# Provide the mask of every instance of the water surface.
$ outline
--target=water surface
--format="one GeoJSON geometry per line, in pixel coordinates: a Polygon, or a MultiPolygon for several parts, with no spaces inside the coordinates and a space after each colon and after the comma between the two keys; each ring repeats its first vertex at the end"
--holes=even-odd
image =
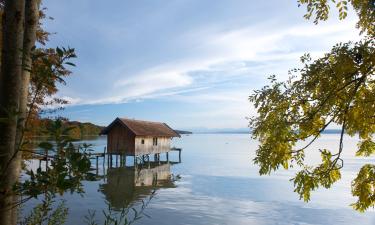
{"type": "MultiPolygon", "coordinates": [[[[366,162],[374,162],[374,158],[360,158],[354,157],[357,139],[346,137],[344,156],[345,164],[341,181],[337,183],[329,190],[324,189],[314,192],[309,203],[300,202],[297,194],[293,192],[293,185],[289,180],[297,170],[279,171],[269,176],[258,176],[258,167],[251,162],[258,144],[247,134],[192,134],[173,141],[173,145],[182,149],[182,162],[173,164],[169,163],[154,163],[138,171],[128,162],[128,168],[116,168],[108,169],[100,160],[98,173],[104,173],[108,175],[102,180],[93,182],[84,182],[85,190],[84,197],[77,194],[67,194],[63,196],[69,209],[68,224],[82,224],[89,210],[95,210],[98,223],[103,220],[102,210],[106,210],[108,204],[117,210],[124,206],[140,207],[141,201],[148,201],[149,197],[153,196],[145,210],[146,216],[142,217],[136,224],[189,224],[193,225],[202,224],[318,224],[375,224],[375,212],[371,210],[365,213],[359,213],[352,210],[349,204],[355,201],[350,192],[350,183],[360,167],[366,162]],[[179,178],[172,181],[164,178],[172,174],[179,178]],[[153,189],[157,191],[152,194],[153,189]]],[[[319,147],[333,150],[338,144],[338,136],[334,134],[325,134],[309,151],[313,152],[319,147]]],[[[105,137],[83,141],[92,144],[95,151],[102,152],[106,142],[105,137]]],[[[312,164],[316,162],[318,155],[309,152],[307,159],[312,164]]],[[[168,156],[171,161],[178,161],[178,152],[173,152],[168,156]]],[[[167,160],[163,154],[160,160],[167,160]]]]}

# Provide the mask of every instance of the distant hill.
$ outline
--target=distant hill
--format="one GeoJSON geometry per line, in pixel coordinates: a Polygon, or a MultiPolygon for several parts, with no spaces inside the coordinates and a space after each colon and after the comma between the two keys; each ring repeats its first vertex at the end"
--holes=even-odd
{"type": "Polygon", "coordinates": [[[250,129],[248,128],[197,128],[193,130],[194,133],[209,134],[248,134],[250,133],[250,129]]]}
{"type": "Polygon", "coordinates": [[[325,130],[321,133],[326,134],[340,134],[341,132],[341,130],[337,129],[329,129],[325,130]]]}
{"type": "MultiPolygon", "coordinates": [[[[92,123],[87,122],[71,121],[63,121],[63,128],[69,128],[68,135],[70,137],[76,139],[80,139],[86,136],[98,136],[100,132],[104,127],[96,125],[92,123]]],[[[52,126],[53,120],[49,119],[42,119],[40,122],[40,126],[37,131],[35,135],[40,136],[48,136],[50,135],[49,131],[49,127],[51,127],[52,126]]]]}
{"type": "Polygon", "coordinates": [[[173,130],[179,134],[193,134],[193,132],[189,131],[177,130],[173,130]]]}

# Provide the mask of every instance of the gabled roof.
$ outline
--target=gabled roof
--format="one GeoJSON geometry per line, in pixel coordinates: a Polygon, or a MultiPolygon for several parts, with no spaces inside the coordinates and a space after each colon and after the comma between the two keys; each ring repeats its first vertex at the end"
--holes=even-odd
{"type": "Polygon", "coordinates": [[[143,136],[164,137],[180,137],[180,135],[166,124],[167,123],[155,122],[138,120],[122,118],[116,118],[111,124],[104,129],[102,131],[100,134],[108,134],[111,128],[117,123],[128,128],[137,136],[143,136]]]}

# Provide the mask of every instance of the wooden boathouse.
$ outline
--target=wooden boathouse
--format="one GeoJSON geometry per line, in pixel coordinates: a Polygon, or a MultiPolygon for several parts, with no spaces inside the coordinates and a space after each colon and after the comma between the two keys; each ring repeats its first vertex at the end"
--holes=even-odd
{"type": "Polygon", "coordinates": [[[175,137],[180,137],[180,135],[165,123],[130,119],[124,118],[116,118],[112,123],[102,130],[101,135],[107,135],[107,154],[124,156],[126,161],[126,156],[134,156],[135,159],[142,157],[144,161],[145,156],[149,159],[149,155],[154,155],[155,158],[159,158],[161,153],[166,153],[168,159],[168,152],[175,149],[171,148],[171,139],[175,137]]]}

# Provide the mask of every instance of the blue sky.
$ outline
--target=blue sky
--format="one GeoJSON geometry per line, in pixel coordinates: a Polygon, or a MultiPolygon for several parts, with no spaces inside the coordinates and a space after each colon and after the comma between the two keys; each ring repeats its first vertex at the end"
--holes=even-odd
{"type": "Polygon", "coordinates": [[[102,125],[109,124],[115,117],[123,117],[166,122],[175,128],[183,129],[224,128],[246,128],[248,123],[246,117],[255,115],[255,110],[247,100],[252,91],[267,84],[267,77],[275,73],[279,79],[286,79],[288,70],[299,65],[298,58],[306,52],[310,52],[314,58],[328,51],[335,43],[358,39],[358,31],[354,29],[356,17],[352,16],[341,22],[332,14],[332,19],[317,26],[303,19],[305,8],[298,8],[296,0],[269,0],[265,1],[245,0],[147,0],[110,0],[106,1],[90,0],[50,0],[43,3],[48,9],[47,14],[55,18],[44,22],[45,29],[51,32],[57,32],[51,38],[49,46],[69,46],[75,48],[78,56],[72,76],[67,79],[67,86],[62,86],[58,96],[70,100],[71,104],[59,114],[72,120],[87,121],[102,125]]]}

